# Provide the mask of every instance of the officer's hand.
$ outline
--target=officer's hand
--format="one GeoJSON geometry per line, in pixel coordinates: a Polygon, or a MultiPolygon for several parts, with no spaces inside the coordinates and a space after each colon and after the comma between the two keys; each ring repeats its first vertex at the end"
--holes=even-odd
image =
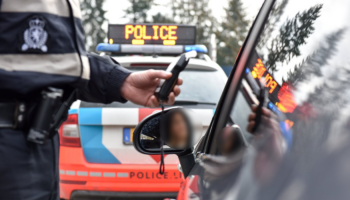
{"type": "MultiPolygon", "coordinates": [[[[272,126],[271,124],[276,125],[276,123],[278,127],[278,123],[277,116],[271,112],[271,111],[266,108],[262,108],[262,114],[261,118],[262,118],[257,131],[258,133],[261,132],[262,127],[266,128],[266,127],[270,128],[270,124],[272,126]]],[[[248,118],[248,122],[247,131],[253,134],[257,134],[252,132],[255,125],[256,112],[257,112],[258,107],[257,105],[253,105],[252,108],[252,112],[249,116],[248,118]]]]}
{"type": "Polygon", "coordinates": [[[255,132],[252,132],[253,128],[255,125],[256,111],[257,113],[258,106],[254,105],[252,108],[252,112],[249,116],[248,120],[249,124],[247,128],[248,132],[253,133],[254,135],[251,145],[255,148],[257,153],[255,157],[253,167],[254,171],[254,175],[258,182],[264,184],[268,183],[276,172],[277,169],[283,157],[286,147],[282,134],[278,120],[278,117],[271,111],[266,108],[262,108],[262,118],[258,128],[255,132]]]}
{"type": "MultiPolygon", "coordinates": [[[[141,105],[148,107],[159,107],[159,101],[154,95],[155,90],[159,83],[160,79],[169,79],[172,75],[171,73],[160,70],[146,70],[148,71],[136,72],[129,75],[125,80],[123,84],[121,89],[121,93],[122,97],[136,104],[141,105]]],[[[179,85],[181,85],[183,81],[179,78],[176,85],[171,93],[170,93],[167,104],[170,105],[174,104],[175,98],[177,96],[180,94],[180,90],[179,85]]]]}

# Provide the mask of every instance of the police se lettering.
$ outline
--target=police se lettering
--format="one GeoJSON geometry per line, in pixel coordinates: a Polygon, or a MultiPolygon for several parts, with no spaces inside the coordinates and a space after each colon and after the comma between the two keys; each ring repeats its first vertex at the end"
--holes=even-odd
{"type": "Polygon", "coordinates": [[[264,74],[266,70],[266,68],[265,68],[263,63],[262,63],[261,59],[256,60],[258,61],[253,69],[254,73],[255,71],[256,77],[254,78],[258,78],[261,79],[261,78],[264,74]]]}
{"type": "Polygon", "coordinates": [[[153,39],[154,40],[158,40],[159,39],[158,34],[158,32],[159,26],[152,26],[154,32],[153,39]]]}
{"type": "Polygon", "coordinates": [[[132,34],[133,34],[134,30],[134,27],[131,25],[126,25],[125,28],[125,39],[129,39],[129,35],[132,34]]]}
{"type": "Polygon", "coordinates": [[[167,40],[168,36],[169,35],[164,35],[164,31],[168,31],[168,28],[165,26],[161,26],[160,29],[160,33],[159,34],[161,39],[163,40],[167,40]]]}
{"type": "Polygon", "coordinates": [[[163,176],[165,178],[163,179],[168,179],[168,172],[165,172],[163,176]]]}
{"type": "Polygon", "coordinates": [[[131,179],[134,175],[135,177],[135,172],[130,172],[130,177],[131,179]]]}
{"type": "Polygon", "coordinates": [[[277,85],[278,84],[274,81],[273,81],[270,86],[271,89],[270,89],[269,93],[272,93],[275,89],[277,85]]]}
{"type": "Polygon", "coordinates": [[[144,175],[142,172],[138,172],[137,175],[138,178],[141,179],[145,176],[144,175]]]}
{"type": "Polygon", "coordinates": [[[148,35],[147,34],[146,25],[143,25],[143,39],[147,40],[151,40],[152,37],[148,35]]]}
{"type": "Polygon", "coordinates": [[[177,26],[169,26],[169,30],[168,34],[169,36],[169,40],[177,40],[176,31],[175,31],[177,28],[177,26]]]}
{"type": "Polygon", "coordinates": [[[160,179],[161,179],[161,175],[159,178],[160,173],[158,172],[156,175],[157,178],[160,179]]]}
{"type": "Polygon", "coordinates": [[[146,179],[150,179],[150,177],[148,177],[148,172],[146,172],[146,179]]]}
{"type": "Polygon", "coordinates": [[[272,77],[272,75],[271,77],[268,73],[267,76],[265,78],[266,82],[265,83],[265,87],[270,88],[269,93],[272,93],[278,84],[276,83],[272,77]]]}
{"type": "Polygon", "coordinates": [[[134,31],[134,38],[137,39],[142,39],[142,29],[141,25],[136,25],[134,31]]]}

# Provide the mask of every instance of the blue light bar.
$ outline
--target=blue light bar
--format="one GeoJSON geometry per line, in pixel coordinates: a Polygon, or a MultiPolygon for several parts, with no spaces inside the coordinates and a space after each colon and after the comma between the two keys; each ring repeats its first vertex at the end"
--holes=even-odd
{"type": "Polygon", "coordinates": [[[249,68],[246,68],[246,74],[249,74],[250,72],[249,68]]]}
{"type": "Polygon", "coordinates": [[[115,44],[101,43],[96,46],[96,51],[105,52],[109,52],[128,53],[133,54],[137,53],[146,54],[172,54],[176,55],[180,54],[184,52],[196,51],[198,53],[207,53],[208,51],[205,45],[151,45],[142,45],[120,44],[115,44]]]}
{"type": "Polygon", "coordinates": [[[189,52],[193,50],[197,52],[198,53],[207,53],[208,51],[206,46],[204,45],[185,45],[184,50],[186,51],[184,52],[189,52]]]}
{"type": "Polygon", "coordinates": [[[111,44],[105,43],[101,43],[97,45],[96,50],[96,51],[109,52],[119,52],[120,50],[120,45],[118,44],[111,44]]]}

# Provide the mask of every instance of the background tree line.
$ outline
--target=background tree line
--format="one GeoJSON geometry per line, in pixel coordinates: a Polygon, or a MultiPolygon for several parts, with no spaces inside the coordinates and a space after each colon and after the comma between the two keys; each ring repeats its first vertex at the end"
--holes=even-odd
{"type": "MultiPolygon", "coordinates": [[[[209,50],[210,44],[210,40],[211,34],[215,34],[217,38],[217,61],[220,66],[232,66],[249,28],[250,22],[247,18],[243,5],[242,0],[229,0],[225,10],[226,17],[220,22],[213,16],[209,4],[209,0],[173,0],[164,5],[158,5],[152,0],[128,0],[131,6],[124,10],[125,18],[129,19],[129,23],[165,23],[188,24],[197,26],[197,43],[206,45],[209,50]],[[160,13],[152,15],[149,14],[153,6],[162,6],[170,7],[172,12],[167,15],[160,13]]],[[[94,51],[97,44],[106,41],[107,33],[101,28],[102,24],[108,22],[105,16],[106,11],[102,8],[106,0],[81,0],[81,6],[83,17],[83,23],[86,35],[86,48],[90,51],[94,51]]]]}

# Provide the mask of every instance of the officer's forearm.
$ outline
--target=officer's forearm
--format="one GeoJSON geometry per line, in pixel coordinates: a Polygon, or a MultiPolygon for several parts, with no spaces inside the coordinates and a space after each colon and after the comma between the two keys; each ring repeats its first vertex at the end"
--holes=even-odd
{"type": "Polygon", "coordinates": [[[90,102],[109,103],[114,102],[112,101],[127,102],[120,94],[120,89],[125,79],[132,72],[122,67],[114,61],[108,56],[99,56],[96,54],[92,53],[88,55],[90,66],[90,79],[84,87],[80,89],[79,95],[79,99],[90,102]]]}

